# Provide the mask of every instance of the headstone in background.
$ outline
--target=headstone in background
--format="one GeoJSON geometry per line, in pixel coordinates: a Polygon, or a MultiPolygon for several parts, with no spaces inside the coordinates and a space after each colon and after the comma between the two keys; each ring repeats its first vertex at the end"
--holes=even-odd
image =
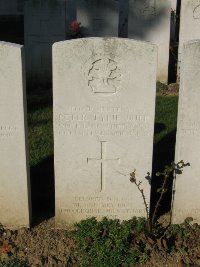
{"type": "Polygon", "coordinates": [[[94,216],[100,219],[105,216],[109,218],[129,219],[135,216],[145,216],[145,210],[142,198],[135,185],[130,183],[129,174],[136,168],[137,178],[142,181],[142,185],[148,202],[150,197],[150,185],[146,178],[147,172],[151,172],[152,162],[156,79],[157,50],[156,46],[143,42],[125,39],[111,38],[84,38],[71,41],[59,42],[53,45],[53,72],[54,138],[55,182],[56,202],[56,224],[61,227],[66,224],[70,224],[94,216]]]}
{"type": "Polygon", "coordinates": [[[130,38],[142,40],[149,41],[158,45],[158,61],[157,80],[164,83],[168,83],[168,74],[169,52],[170,28],[171,1],[167,0],[129,0],[129,21],[128,19],[129,26],[128,37],[130,38]]]}
{"type": "Polygon", "coordinates": [[[176,10],[177,8],[177,0],[171,0],[171,6],[172,10],[176,10]]]}
{"type": "Polygon", "coordinates": [[[96,36],[97,37],[103,37],[112,36],[117,37],[118,35],[119,13],[119,1],[113,0],[77,0],[77,22],[81,22],[81,26],[83,27],[82,33],[84,37],[96,36]]]}
{"type": "Polygon", "coordinates": [[[55,1],[49,0],[46,1],[42,0],[33,1],[35,0],[30,0],[26,2],[25,9],[24,23],[25,27],[25,41],[26,63],[26,68],[28,81],[35,82],[43,83],[47,83],[51,82],[52,68],[52,44],[57,41],[65,40],[66,28],[66,5],[65,1],[53,0],[55,1]]]}
{"type": "Polygon", "coordinates": [[[26,0],[10,0],[8,1],[4,0],[0,0],[0,16],[3,15],[18,15],[23,14],[23,9],[24,1],[26,0]]]}
{"type": "Polygon", "coordinates": [[[25,94],[24,59],[24,52],[22,46],[9,43],[0,42],[0,152],[0,222],[5,226],[10,228],[29,227],[30,223],[31,206],[30,205],[30,188],[29,173],[27,133],[26,124],[26,99],[25,94]]]}
{"type": "Polygon", "coordinates": [[[178,61],[177,79],[179,82],[180,68],[182,58],[182,54],[183,44],[188,41],[198,39],[200,39],[200,0],[185,0],[181,2],[180,26],[179,40],[179,44],[178,61]]]}
{"type": "Polygon", "coordinates": [[[182,160],[186,163],[189,162],[191,166],[184,168],[183,173],[184,174],[176,175],[175,186],[175,191],[173,207],[173,214],[172,219],[173,223],[182,223],[186,217],[190,217],[194,218],[194,222],[200,223],[200,200],[199,196],[200,192],[199,183],[199,173],[200,159],[199,155],[200,147],[200,116],[199,118],[200,108],[199,102],[200,96],[200,44],[200,40],[197,41],[192,41],[184,44],[182,48],[181,76],[179,96],[178,119],[176,143],[176,154],[175,159],[176,163],[182,160]]]}

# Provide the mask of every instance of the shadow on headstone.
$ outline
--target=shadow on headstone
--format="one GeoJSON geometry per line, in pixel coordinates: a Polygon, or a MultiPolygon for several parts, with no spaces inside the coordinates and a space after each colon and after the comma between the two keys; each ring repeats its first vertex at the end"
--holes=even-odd
{"type": "Polygon", "coordinates": [[[30,171],[31,185],[31,189],[32,211],[32,216],[33,220],[32,224],[34,225],[39,223],[44,220],[54,216],[55,214],[55,198],[54,194],[55,190],[54,185],[54,171],[53,156],[50,156],[44,160],[39,164],[37,166],[31,167],[30,171]]]}
{"type": "Polygon", "coordinates": [[[166,12],[167,6],[163,5],[163,7],[156,6],[153,2],[152,5],[150,0],[138,0],[133,2],[129,0],[129,21],[128,19],[129,27],[129,37],[141,40],[147,40],[149,32],[154,28],[156,29],[162,21],[166,16],[166,12]]]}
{"type": "Polygon", "coordinates": [[[107,37],[109,36],[118,37],[119,12],[119,1],[111,0],[88,0],[87,2],[84,0],[77,0],[76,6],[77,20],[81,23],[82,27],[82,31],[83,37],[107,37]]]}

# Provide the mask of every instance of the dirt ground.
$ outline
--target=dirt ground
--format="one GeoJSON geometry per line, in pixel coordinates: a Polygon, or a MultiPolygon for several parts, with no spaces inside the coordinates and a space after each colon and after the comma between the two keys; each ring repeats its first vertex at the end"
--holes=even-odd
{"type": "Polygon", "coordinates": [[[179,91],[179,84],[175,83],[172,83],[168,85],[169,86],[159,83],[157,83],[157,95],[160,96],[174,96],[178,95],[179,91]]]}
{"type": "Polygon", "coordinates": [[[31,266],[35,267],[44,266],[76,266],[77,257],[75,251],[75,244],[73,238],[67,235],[67,231],[63,230],[59,230],[54,228],[54,219],[52,219],[45,221],[34,227],[30,229],[26,229],[24,228],[17,231],[5,230],[1,231],[0,236],[1,247],[0,250],[0,260],[2,261],[14,259],[18,259],[26,262],[31,266]]]}
{"type": "MultiPolygon", "coordinates": [[[[79,266],[79,259],[74,240],[71,234],[65,230],[59,230],[54,228],[54,217],[30,229],[23,229],[12,231],[1,228],[0,233],[0,260],[4,261],[16,259],[26,262],[28,266],[35,267],[45,266],[48,267],[62,267],[66,266],[69,267],[73,266],[74,267],[79,266]]],[[[144,265],[137,265],[143,267],[189,267],[187,266],[196,267],[200,266],[200,265],[192,265],[184,263],[184,258],[180,252],[172,256],[163,250],[157,251],[152,250],[150,261],[144,265]]],[[[200,243],[199,245],[199,252],[200,250],[200,243]]]]}

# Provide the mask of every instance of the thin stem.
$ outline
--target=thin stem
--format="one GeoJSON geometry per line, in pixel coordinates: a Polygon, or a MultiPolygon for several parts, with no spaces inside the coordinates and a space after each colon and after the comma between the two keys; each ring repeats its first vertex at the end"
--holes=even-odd
{"type": "Polygon", "coordinates": [[[147,220],[147,226],[149,231],[151,228],[149,217],[148,205],[146,201],[145,195],[144,194],[144,190],[140,188],[140,186],[142,182],[140,181],[137,183],[136,179],[134,182],[140,192],[142,196],[145,207],[146,214],[147,220]]]}
{"type": "Polygon", "coordinates": [[[157,202],[156,203],[156,207],[155,205],[154,211],[152,217],[152,224],[153,224],[157,213],[158,207],[159,207],[164,194],[166,193],[166,186],[165,188],[167,180],[167,179],[169,176],[170,175],[165,175],[164,177],[164,181],[162,185],[161,190],[160,196],[157,202]]]}

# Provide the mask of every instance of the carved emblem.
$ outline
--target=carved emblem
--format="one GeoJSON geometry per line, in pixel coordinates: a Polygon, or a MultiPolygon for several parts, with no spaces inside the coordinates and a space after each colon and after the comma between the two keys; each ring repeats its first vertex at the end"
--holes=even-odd
{"type": "Polygon", "coordinates": [[[96,94],[112,94],[116,93],[119,88],[121,76],[120,70],[116,61],[106,57],[101,57],[91,62],[90,63],[87,70],[88,85],[91,89],[92,92],[96,94]]]}
{"type": "Polygon", "coordinates": [[[195,7],[193,11],[193,18],[196,19],[200,19],[200,5],[199,5],[195,7]]]}

